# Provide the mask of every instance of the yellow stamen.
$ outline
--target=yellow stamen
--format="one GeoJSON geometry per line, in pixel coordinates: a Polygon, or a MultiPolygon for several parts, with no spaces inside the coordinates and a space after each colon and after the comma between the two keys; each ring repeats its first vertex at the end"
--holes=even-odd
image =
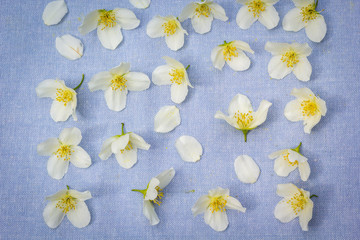
{"type": "MultiPolygon", "coordinates": [[[[227,200],[223,197],[225,196],[218,196],[216,197],[211,197],[209,206],[208,206],[212,213],[220,211],[222,212],[226,211],[225,204],[226,206],[227,200]]],[[[227,195],[226,197],[228,197],[227,195]]]]}
{"type": "Polygon", "coordinates": [[[283,159],[288,162],[289,165],[293,166],[298,165],[298,161],[296,160],[293,162],[292,163],[289,159],[289,155],[290,153],[285,154],[287,155],[283,155],[283,159]]]}
{"type": "Polygon", "coordinates": [[[98,25],[104,25],[102,29],[100,30],[103,30],[108,27],[110,28],[116,26],[117,22],[116,21],[115,13],[111,10],[110,11],[102,10],[100,12],[99,22],[98,20],[98,25]]]}
{"type": "Polygon", "coordinates": [[[301,8],[302,21],[306,23],[310,21],[315,20],[318,16],[319,13],[317,12],[315,8],[317,6],[314,4],[309,4],[308,6],[304,7],[301,8]]]}
{"type": "Polygon", "coordinates": [[[260,13],[264,11],[265,11],[266,7],[265,3],[263,1],[259,0],[255,0],[249,3],[248,4],[248,11],[253,13],[254,18],[255,17],[259,17],[260,13]]]}
{"type": "Polygon", "coordinates": [[[168,74],[173,78],[169,80],[173,83],[175,83],[179,85],[183,83],[184,79],[184,70],[180,69],[172,69],[170,73],[168,74]]]}
{"type": "Polygon", "coordinates": [[[301,104],[302,110],[302,114],[304,117],[308,117],[313,116],[319,112],[318,106],[314,100],[303,100],[301,104]]]}
{"type": "Polygon", "coordinates": [[[73,94],[70,90],[66,89],[58,88],[56,93],[56,97],[55,100],[59,102],[63,102],[65,107],[66,105],[67,107],[67,103],[69,103],[73,98],[73,94]]]}
{"type": "Polygon", "coordinates": [[[56,207],[57,208],[62,209],[62,210],[65,214],[69,212],[71,210],[75,210],[76,205],[77,203],[76,198],[73,197],[67,193],[64,197],[57,202],[56,207]]]}
{"type": "Polygon", "coordinates": [[[285,202],[289,204],[290,204],[291,207],[295,214],[298,215],[299,212],[304,209],[305,206],[308,201],[308,196],[307,198],[303,192],[301,192],[293,195],[290,199],[285,202]]]}
{"type": "Polygon", "coordinates": [[[69,161],[70,159],[71,153],[75,151],[73,150],[72,150],[70,145],[61,145],[59,149],[55,152],[54,153],[57,157],[59,159],[63,159],[65,161],[69,161]]]}
{"type": "Polygon", "coordinates": [[[232,43],[228,43],[228,45],[227,43],[223,49],[223,53],[224,59],[226,61],[231,61],[232,59],[232,57],[238,57],[238,53],[237,49],[232,43]]]}
{"type": "Polygon", "coordinates": [[[163,202],[159,201],[164,197],[164,195],[162,191],[158,185],[155,189],[158,191],[158,194],[156,198],[152,200],[151,201],[156,204],[160,206],[160,204],[163,202]]]}
{"type": "Polygon", "coordinates": [[[128,151],[132,149],[133,149],[133,147],[130,141],[129,141],[125,148],[120,150],[122,154],[126,151],[124,150],[128,150],[128,151]]]}
{"type": "Polygon", "coordinates": [[[297,53],[293,50],[290,50],[286,52],[286,53],[282,55],[281,60],[282,61],[286,64],[288,68],[293,68],[295,64],[297,64],[299,62],[299,58],[297,53]]]}
{"type": "Polygon", "coordinates": [[[111,81],[111,86],[112,90],[116,91],[117,90],[119,89],[121,91],[125,90],[127,86],[126,85],[127,80],[123,77],[125,76],[115,75],[111,81]]]}
{"type": "Polygon", "coordinates": [[[234,114],[234,118],[235,118],[240,129],[247,129],[248,127],[254,119],[252,115],[252,111],[250,111],[246,113],[241,113],[239,110],[238,112],[234,114]]]}
{"type": "Polygon", "coordinates": [[[198,4],[198,6],[195,10],[195,14],[199,17],[202,15],[206,17],[209,17],[211,13],[211,10],[207,4],[198,4]]]}
{"type": "Polygon", "coordinates": [[[173,19],[166,22],[167,23],[162,24],[162,26],[164,29],[164,33],[168,36],[175,34],[175,31],[176,33],[178,27],[175,19],[173,19]]]}

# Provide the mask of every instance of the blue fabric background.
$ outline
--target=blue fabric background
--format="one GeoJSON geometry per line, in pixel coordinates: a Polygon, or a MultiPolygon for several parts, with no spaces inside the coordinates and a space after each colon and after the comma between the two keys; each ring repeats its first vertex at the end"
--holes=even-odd
{"type": "MultiPolygon", "coordinates": [[[[0,86],[1,90],[0,177],[0,239],[9,239],[248,239],[357,239],[360,233],[359,206],[359,136],[360,132],[359,89],[359,29],[360,4],[358,0],[329,1],[319,0],[319,9],[325,8],[324,14],[328,27],[327,37],[319,44],[309,42],[303,30],[297,33],[285,32],[281,25],[270,31],[257,22],[247,31],[238,28],[235,19],[241,5],[232,0],[217,1],[224,7],[229,18],[228,22],[214,21],[212,31],[204,35],[195,34],[189,20],[182,24],[189,34],[182,49],[174,52],[167,48],[164,39],[150,39],[146,34],[146,25],[154,15],[178,15],[189,0],[153,0],[149,8],[145,10],[136,9],[126,0],[87,1],[83,0],[67,1],[69,12],[60,24],[51,27],[44,25],[41,16],[48,1],[1,0],[0,13],[0,86]],[[123,62],[130,62],[133,70],[151,74],[156,67],[165,63],[161,57],[166,55],[177,59],[185,65],[190,64],[189,77],[195,88],[190,90],[185,102],[178,105],[183,123],[167,135],[153,132],[153,119],[159,108],[171,104],[169,87],[152,85],[144,92],[129,92],[126,110],[115,112],[108,110],[102,91],[91,93],[84,83],[78,94],[78,121],[55,123],[49,115],[52,100],[36,98],[35,87],[45,79],[61,78],[71,87],[75,87],[85,72],[87,83],[95,73],[107,70],[123,62]],[[47,158],[36,155],[36,145],[48,138],[57,137],[63,128],[76,126],[82,131],[83,139],[80,145],[91,155],[93,163],[88,169],[80,169],[70,165],[68,172],[62,180],[55,180],[48,176],[46,169],[47,158]],[[124,40],[115,51],[105,50],[94,32],[82,37],[76,29],[86,14],[96,9],[122,7],[132,9],[142,22],[137,29],[123,32],[124,40]],[[280,81],[270,79],[266,67],[272,55],[264,50],[265,41],[309,43],[314,50],[309,59],[313,67],[312,80],[304,84],[291,75],[280,81]],[[94,198],[87,201],[93,219],[86,228],[76,229],[66,218],[56,230],[47,227],[41,215],[46,204],[45,197],[67,186],[81,191],[90,190],[94,198]],[[287,224],[280,223],[273,215],[274,207],[281,198],[276,195],[276,184],[292,182],[318,196],[314,201],[314,215],[309,224],[309,232],[302,232],[297,219],[287,224]],[[217,186],[230,189],[231,195],[237,198],[247,209],[246,214],[228,211],[230,225],[226,231],[218,233],[205,224],[202,216],[192,217],[191,208],[199,197],[217,186]],[[256,110],[262,98],[272,102],[267,121],[248,135],[248,142],[244,144],[242,134],[223,121],[213,118],[217,110],[226,111],[230,101],[238,92],[250,97],[256,110]],[[304,133],[302,123],[290,123],[283,115],[285,104],[294,98],[288,94],[295,87],[308,87],[327,102],[328,113],[308,136],[304,133]],[[149,151],[139,151],[137,164],[129,170],[121,168],[113,157],[106,161],[99,160],[98,154],[105,138],[121,133],[121,122],[126,122],[126,130],[136,132],[152,145],[149,151]],[[211,66],[210,51],[218,44],[236,39],[248,42],[254,51],[254,55],[249,54],[253,64],[248,71],[235,73],[226,65],[222,72],[211,66]],[[152,227],[142,213],[142,199],[139,193],[131,192],[131,188],[144,188],[152,177],[172,166],[176,169],[176,176],[166,189],[163,204],[156,208],[161,223],[152,227]],[[278,177],[273,170],[273,161],[266,156],[276,150],[298,146],[299,141],[303,142],[302,152],[309,160],[312,172],[307,182],[302,182],[296,170],[287,178],[278,177]],[[203,145],[204,154],[200,162],[194,164],[183,162],[178,155],[174,146],[175,140],[183,134],[195,136],[203,145]],[[249,154],[261,168],[259,180],[253,185],[242,184],[237,178],[233,166],[234,159],[240,154],[249,154]],[[55,48],[55,37],[68,33],[80,38],[85,46],[84,56],[79,61],[70,61],[59,55],[55,48]]],[[[293,6],[291,0],[282,0],[275,5],[282,19],[293,6]]]]}

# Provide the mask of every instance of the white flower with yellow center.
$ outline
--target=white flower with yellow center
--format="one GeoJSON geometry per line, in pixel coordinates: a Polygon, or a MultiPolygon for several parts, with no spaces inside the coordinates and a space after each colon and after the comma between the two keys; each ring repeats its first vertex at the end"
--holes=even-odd
{"type": "Polygon", "coordinates": [[[256,112],[254,112],[250,101],[246,96],[241,94],[237,94],[230,103],[228,110],[229,115],[227,116],[220,111],[215,114],[215,118],[225,120],[229,124],[237,129],[243,131],[245,143],[247,140],[247,135],[249,131],[254,129],[260,125],[266,120],[269,107],[273,104],[265,100],[262,100],[258,109],[256,112]]]}
{"type": "Polygon", "coordinates": [[[286,106],[284,112],[285,117],[289,120],[293,122],[300,121],[304,121],[304,132],[310,134],[312,129],[315,125],[319,123],[321,116],[326,116],[327,109],[325,101],[318,97],[308,88],[304,88],[300,89],[295,88],[291,91],[291,95],[295,96],[297,99],[289,102],[286,106]]]}
{"type": "Polygon", "coordinates": [[[249,57],[243,52],[245,51],[254,54],[254,51],[250,47],[248,43],[238,40],[233,41],[229,42],[224,41],[224,43],[214,48],[211,53],[211,59],[214,67],[220,70],[225,66],[225,62],[235,71],[242,71],[247,70],[250,66],[251,61],[249,57]]]}
{"type": "Polygon", "coordinates": [[[307,36],[311,41],[316,42],[321,42],[325,36],[327,31],[327,26],[323,16],[320,14],[323,10],[318,12],[316,9],[318,5],[318,0],[293,0],[295,7],[286,14],[283,20],[282,24],[285,31],[290,31],[297,32],[304,28],[307,36]]]}
{"type": "Polygon", "coordinates": [[[164,58],[167,64],[158,67],[153,71],[152,76],[152,80],[154,84],[159,85],[171,85],[171,100],[175,103],[179,104],[184,101],[188,93],[188,86],[193,87],[190,82],[188,77],[187,70],[190,67],[188,66],[185,68],[183,64],[172,58],[166,56],[162,58],[164,58]]]}
{"type": "Polygon", "coordinates": [[[69,161],[75,166],[79,168],[88,168],[91,164],[91,159],[87,152],[82,148],[78,146],[82,139],[81,133],[79,129],[74,127],[75,128],[65,128],[60,134],[58,138],[51,138],[42,143],[37,146],[37,151],[39,155],[44,156],[50,156],[47,165],[47,169],[48,173],[52,178],[57,179],[61,179],[68,172],[69,161]]]}
{"type": "Polygon", "coordinates": [[[122,134],[111,137],[106,140],[103,144],[99,156],[102,160],[106,160],[113,154],[114,154],[120,166],[126,169],[131,168],[137,161],[137,149],[148,150],[150,146],[142,137],[136,134],[131,132],[127,133],[124,132],[124,125],[122,122],[122,134]]]}
{"type": "Polygon", "coordinates": [[[315,195],[310,196],[309,192],[299,188],[293,184],[289,183],[290,184],[277,184],[277,194],[284,199],[280,201],[275,208],[274,212],[274,216],[283,223],[289,222],[299,216],[299,222],[301,227],[303,231],[308,231],[308,222],[312,219],[313,207],[313,203],[311,199],[313,197],[318,197],[315,195]]]}
{"type": "Polygon", "coordinates": [[[51,228],[57,228],[60,224],[65,216],[66,215],[69,220],[75,227],[80,228],[86,227],[90,223],[91,217],[90,213],[87,206],[84,201],[92,198],[90,191],[81,192],[71,189],[67,185],[67,189],[62,190],[53,195],[46,197],[46,200],[50,201],[45,208],[43,212],[43,217],[46,224],[51,228]]]}
{"type": "Polygon", "coordinates": [[[126,102],[128,90],[133,91],[142,91],[148,89],[150,85],[150,80],[146,74],[138,72],[130,72],[130,63],[121,63],[120,65],[114,68],[109,71],[101,72],[95,75],[88,84],[90,91],[103,90],[105,95],[106,102],[109,109],[115,111],[119,111],[123,110],[126,106],[126,102]]]}
{"type": "Polygon", "coordinates": [[[44,98],[46,97],[51,98],[54,100],[51,107],[50,112],[51,117],[55,122],[62,121],[66,121],[72,114],[74,121],[77,121],[76,111],[77,103],[77,94],[75,90],[79,89],[82,84],[84,80],[84,74],[80,83],[77,87],[72,89],[66,86],[64,80],[56,80],[50,79],[42,81],[36,88],[36,93],[39,98],[44,98]]]}
{"type": "Polygon", "coordinates": [[[135,7],[140,9],[144,9],[149,7],[151,1],[149,0],[129,0],[130,3],[135,7]]]}
{"type": "Polygon", "coordinates": [[[292,149],[286,149],[275,152],[269,155],[270,160],[271,159],[275,159],[274,168],[274,170],[278,176],[284,177],[288,176],[290,172],[294,171],[297,167],[299,170],[300,176],[302,180],[303,181],[307,181],[311,172],[310,167],[308,163],[308,159],[301,154],[300,153],[300,147],[302,144],[301,142],[296,148],[292,149]]]}
{"type": "Polygon", "coordinates": [[[169,169],[164,171],[155,177],[151,179],[147,186],[147,188],[142,190],[136,189],[132,189],[132,191],[134,191],[139,192],[143,194],[143,213],[145,216],[149,221],[151,225],[157,225],[160,221],[155,211],[154,207],[154,203],[158,205],[159,207],[162,202],[161,201],[161,200],[164,196],[163,190],[171,181],[175,175],[175,170],[172,168],[169,169]]]}
{"type": "Polygon", "coordinates": [[[201,196],[192,208],[192,212],[194,217],[200,214],[204,213],[204,217],[205,223],[209,225],[213,229],[216,231],[223,231],[227,228],[229,224],[226,211],[232,209],[240,211],[245,213],[246,209],[241,204],[238,200],[230,196],[229,189],[224,189],[220,187],[215,188],[217,189],[213,189],[208,192],[208,195],[201,196]]]}
{"type": "Polygon", "coordinates": [[[132,11],[124,8],[116,8],[112,10],[107,10],[103,9],[94,11],[85,16],[83,23],[78,29],[83,36],[97,28],[97,34],[100,41],[103,46],[108,49],[113,50],[122,42],[123,38],[122,34],[121,29],[129,30],[137,28],[139,26],[140,22],[132,11]]]}
{"type": "Polygon", "coordinates": [[[183,10],[178,19],[182,22],[191,17],[191,22],[194,29],[196,33],[203,34],[209,32],[211,29],[212,22],[214,18],[224,21],[228,20],[224,9],[218,4],[211,1],[206,0],[201,2],[192,2],[187,5],[183,10]]]}
{"type": "Polygon", "coordinates": [[[289,74],[293,72],[297,79],[301,81],[309,81],[312,73],[312,67],[310,63],[307,58],[311,54],[312,50],[307,43],[303,44],[297,43],[287,44],[289,43],[281,43],[267,42],[265,46],[265,50],[271,53],[273,56],[268,65],[268,71],[271,78],[278,79],[282,79],[289,74]]]}
{"type": "Polygon", "coordinates": [[[175,16],[170,16],[164,17],[160,16],[156,16],[148,23],[146,32],[149,37],[154,38],[165,37],[165,40],[167,45],[171,50],[176,51],[183,47],[184,43],[184,34],[188,35],[187,31],[182,28],[181,24],[175,16]]]}
{"type": "Polygon", "coordinates": [[[240,3],[244,5],[240,9],[236,17],[236,21],[238,25],[241,29],[246,29],[250,28],[253,23],[258,20],[263,25],[268,29],[274,29],[278,24],[280,19],[277,10],[272,6],[280,0],[236,0],[240,3]]]}

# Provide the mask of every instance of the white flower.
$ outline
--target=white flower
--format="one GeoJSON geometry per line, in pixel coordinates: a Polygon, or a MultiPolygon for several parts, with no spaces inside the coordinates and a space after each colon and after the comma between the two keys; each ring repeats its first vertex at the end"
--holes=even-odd
{"type": "Polygon", "coordinates": [[[325,101],[320,98],[315,96],[315,95],[309,88],[305,88],[299,89],[294,88],[291,92],[291,95],[295,96],[297,99],[289,102],[286,106],[284,112],[285,117],[289,120],[293,122],[300,121],[304,121],[304,132],[310,134],[313,127],[320,121],[321,117],[326,115],[327,109],[325,101]]]}
{"type": "Polygon", "coordinates": [[[188,93],[188,86],[193,87],[190,82],[188,77],[187,70],[189,66],[185,68],[183,64],[172,58],[166,56],[162,58],[164,58],[167,64],[159,66],[153,71],[152,76],[152,80],[154,84],[159,85],[171,85],[171,100],[175,103],[179,104],[184,101],[188,93]]]}
{"type": "Polygon", "coordinates": [[[70,190],[68,186],[67,189],[61,190],[55,194],[50,196],[46,197],[46,200],[50,201],[45,208],[43,212],[43,217],[46,224],[51,228],[57,228],[60,224],[65,216],[66,215],[69,220],[75,227],[80,228],[86,227],[90,223],[91,217],[90,213],[87,206],[84,201],[92,198],[90,191],[80,192],[71,189],[70,190]]]}
{"type": "Polygon", "coordinates": [[[123,110],[126,106],[126,101],[128,90],[133,91],[142,91],[148,89],[150,85],[150,80],[146,74],[138,72],[130,72],[130,63],[121,63],[118,67],[113,68],[109,71],[99,73],[94,76],[88,84],[90,91],[103,90],[105,95],[106,102],[109,109],[115,111],[119,111],[123,110]]]}
{"type": "Polygon", "coordinates": [[[271,78],[282,79],[286,76],[292,72],[299,80],[304,81],[309,81],[312,73],[312,67],[310,63],[307,58],[311,54],[312,50],[307,43],[303,44],[297,43],[287,44],[289,43],[279,43],[267,42],[265,46],[265,50],[271,53],[273,56],[268,65],[268,71],[271,78]]]}
{"type": "Polygon", "coordinates": [[[230,194],[229,189],[224,189],[220,187],[215,188],[217,189],[213,189],[208,192],[208,195],[201,196],[192,208],[192,212],[195,217],[199,214],[204,213],[204,217],[205,223],[209,225],[213,229],[216,231],[224,231],[228,226],[228,220],[226,212],[227,210],[232,209],[240,211],[245,213],[246,209],[241,204],[238,200],[228,195],[230,194]]]}
{"type": "Polygon", "coordinates": [[[137,149],[149,150],[150,146],[142,137],[136,134],[131,132],[127,133],[124,132],[124,125],[122,122],[122,134],[111,137],[106,140],[103,144],[99,156],[102,160],[106,160],[113,154],[114,154],[120,166],[127,169],[131,168],[137,161],[137,149]]]}
{"type": "Polygon", "coordinates": [[[48,25],[54,25],[59,23],[66,14],[67,14],[68,10],[67,6],[64,0],[57,0],[49,3],[48,3],[43,12],[42,18],[45,24],[48,25]]]}
{"type": "Polygon", "coordinates": [[[320,13],[323,11],[317,11],[316,9],[318,4],[318,0],[315,3],[315,0],[293,0],[295,7],[286,14],[283,20],[282,24],[285,31],[290,31],[297,32],[305,27],[306,34],[309,39],[314,42],[321,42],[325,36],[327,31],[326,23],[323,16],[320,13]]]}
{"type": "Polygon", "coordinates": [[[57,37],[56,40],[56,48],[59,53],[66,58],[70,60],[75,60],[81,58],[83,55],[83,46],[82,42],[78,39],[68,34],[66,34],[61,37],[57,37]]]}
{"type": "Polygon", "coordinates": [[[246,29],[250,28],[253,23],[258,20],[263,25],[268,29],[274,29],[278,24],[280,19],[278,13],[273,6],[280,0],[236,0],[240,3],[244,5],[240,9],[236,17],[236,21],[238,25],[241,29],[246,29]]]}
{"type": "Polygon", "coordinates": [[[256,163],[250,156],[246,155],[241,155],[236,158],[234,162],[235,171],[238,178],[241,182],[248,183],[255,183],[257,180],[260,174],[260,170],[257,164],[256,163]]]}
{"type": "Polygon", "coordinates": [[[160,221],[155,211],[153,204],[154,203],[160,206],[161,202],[160,200],[164,197],[164,194],[162,190],[169,184],[175,175],[175,170],[172,168],[169,169],[164,171],[155,177],[151,179],[146,189],[141,190],[137,189],[132,189],[132,191],[134,191],[142,193],[144,198],[143,203],[143,213],[145,216],[149,221],[151,225],[157,225],[160,221]]]}
{"type": "Polygon", "coordinates": [[[149,0],[129,0],[130,3],[135,7],[140,9],[144,9],[149,7],[151,1],[149,0]]]}
{"type": "Polygon", "coordinates": [[[309,192],[299,188],[293,184],[277,184],[277,194],[284,198],[276,205],[274,212],[274,216],[283,223],[289,222],[295,218],[299,216],[299,222],[301,227],[303,231],[308,231],[308,222],[312,219],[313,205],[309,192]]]}
{"type": "Polygon", "coordinates": [[[293,149],[286,149],[275,152],[269,155],[270,160],[271,159],[275,159],[274,168],[274,170],[278,176],[284,177],[288,176],[290,172],[294,171],[297,167],[299,170],[300,176],[302,180],[303,181],[307,181],[309,177],[311,170],[310,172],[310,167],[307,161],[308,159],[301,154],[300,153],[300,147],[302,143],[300,143],[298,147],[293,149]]]}
{"type": "Polygon", "coordinates": [[[154,131],[157,132],[162,133],[166,133],[171,131],[177,127],[181,122],[180,114],[179,109],[175,106],[163,106],[158,112],[155,117],[154,122],[154,131]]]}
{"type": "Polygon", "coordinates": [[[250,66],[250,60],[248,56],[243,52],[246,51],[254,54],[254,51],[250,47],[248,43],[239,40],[235,40],[228,43],[224,40],[224,44],[219,45],[212,50],[211,55],[211,59],[213,64],[215,68],[221,70],[225,64],[225,62],[235,71],[242,71],[247,70],[250,66]]]}
{"type": "Polygon", "coordinates": [[[56,80],[50,79],[42,81],[37,87],[36,90],[37,96],[40,98],[44,98],[46,97],[51,98],[54,100],[51,107],[50,114],[52,118],[55,122],[62,121],[66,121],[72,114],[74,121],[77,121],[76,111],[77,103],[77,93],[75,92],[82,84],[84,80],[84,74],[79,85],[73,89],[66,86],[64,80],[56,80]]]}
{"type": "Polygon", "coordinates": [[[136,18],[135,14],[131,11],[127,9],[123,8],[116,8],[112,10],[107,10],[103,9],[94,11],[85,16],[83,23],[79,28],[80,34],[84,35],[96,29],[97,27],[97,34],[99,39],[101,43],[105,48],[113,50],[120,44],[123,39],[121,29],[129,30],[137,28],[140,24],[140,20],[136,18]]]}
{"type": "Polygon", "coordinates": [[[184,34],[188,35],[187,31],[183,29],[180,23],[175,16],[170,16],[164,17],[160,16],[156,16],[148,23],[147,28],[147,35],[152,38],[166,37],[165,38],[165,40],[167,45],[171,50],[176,51],[183,47],[184,43],[184,34]]]}
{"type": "Polygon", "coordinates": [[[175,146],[180,156],[184,161],[189,162],[196,162],[200,160],[202,153],[203,155],[203,150],[201,145],[194,137],[190,136],[184,136],[186,135],[179,137],[176,141],[175,146]]]}
{"type": "Polygon", "coordinates": [[[221,111],[217,111],[214,118],[225,120],[229,124],[237,129],[243,131],[245,143],[247,140],[247,134],[249,131],[254,129],[260,125],[266,120],[269,107],[273,104],[265,100],[262,100],[258,109],[258,111],[254,112],[250,101],[246,96],[241,94],[237,94],[230,103],[228,110],[229,116],[224,115],[221,111]]]}
{"type": "Polygon", "coordinates": [[[218,4],[211,1],[206,0],[201,2],[192,2],[187,5],[183,10],[178,19],[182,22],[191,17],[191,22],[194,29],[196,33],[203,34],[209,32],[211,29],[212,22],[214,18],[224,21],[228,20],[224,9],[218,4]]]}
{"type": "Polygon", "coordinates": [[[88,168],[91,164],[91,159],[87,152],[82,148],[78,146],[82,139],[81,133],[79,129],[74,127],[75,128],[67,128],[63,129],[58,138],[51,138],[42,143],[37,146],[37,151],[39,155],[44,156],[50,156],[47,165],[47,169],[48,173],[52,178],[57,179],[61,179],[68,172],[69,161],[75,166],[79,168],[88,168]]]}

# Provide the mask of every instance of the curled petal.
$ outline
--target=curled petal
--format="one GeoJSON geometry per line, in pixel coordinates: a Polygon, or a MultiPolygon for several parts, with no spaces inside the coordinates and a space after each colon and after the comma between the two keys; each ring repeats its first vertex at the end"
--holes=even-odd
{"type": "Polygon", "coordinates": [[[316,114],[316,115],[309,117],[305,118],[304,121],[304,132],[308,134],[310,134],[313,127],[319,123],[321,119],[321,114],[316,114]]]}
{"type": "Polygon", "coordinates": [[[313,209],[313,204],[312,200],[309,200],[309,201],[304,208],[299,214],[299,222],[301,227],[303,231],[308,231],[308,222],[312,219],[313,209]]]}
{"type": "Polygon", "coordinates": [[[160,221],[156,213],[153,205],[150,201],[144,200],[143,203],[143,213],[148,220],[149,220],[151,226],[152,225],[157,225],[160,221]]]}
{"type": "Polygon", "coordinates": [[[81,201],[85,201],[92,198],[91,192],[89,191],[80,192],[76,190],[72,189],[68,190],[66,190],[70,195],[76,198],[81,201]]]}
{"type": "Polygon", "coordinates": [[[156,177],[160,182],[158,186],[159,186],[160,189],[164,189],[171,181],[174,177],[175,175],[175,171],[173,167],[162,172],[158,175],[156,177]]]}
{"type": "Polygon", "coordinates": [[[236,174],[239,180],[245,183],[255,183],[257,180],[260,174],[260,170],[257,164],[256,163],[250,156],[246,155],[241,155],[235,159],[234,165],[236,174]]]}
{"type": "Polygon", "coordinates": [[[227,116],[220,111],[217,111],[214,117],[217,119],[221,119],[226,121],[227,123],[236,128],[238,128],[239,127],[234,117],[232,116],[227,116]]]}
{"type": "Polygon", "coordinates": [[[163,106],[156,115],[154,121],[154,128],[155,132],[164,133],[170,132],[171,131],[181,123],[180,113],[178,108],[175,106],[163,106]]]}
{"type": "Polygon", "coordinates": [[[112,143],[117,140],[117,137],[113,137],[106,139],[102,146],[101,151],[99,155],[99,157],[103,160],[107,160],[112,154],[113,153],[111,149],[112,143]]]}
{"type": "Polygon", "coordinates": [[[117,138],[111,145],[111,151],[116,154],[121,152],[121,150],[126,149],[124,148],[128,145],[130,136],[128,135],[130,134],[125,134],[125,135],[118,137],[117,138]]]}
{"type": "Polygon", "coordinates": [[[226,206],[227,209],[232,209],[240,211],[244,213],[246,212],[246,208],[244,208],[240,202],[236,199],[230,196],[228,196],[226,206]]]}
{"type": "Polygon", "coordinates": [[[152,178],[149,183],[146,191],[146,195],[144,196],[144,200],[153,200],[157,197],[158,193],[158,190],[157,192],[156,188],[160,183],[160,181],[156,178],[152,178]]]}
{"type": "Polygon", "coordinates": [[[303,180],[301,181],[307,181],[309,177],[311,171],[310,168],[309,164],[306,160],[306,162],[302,162],[298,164],[300,165],[298,166],[301,179],[303,180]]]}
{"type": "Polygon", "coordinates": [[[44,10],[42,17],[43,20],[46,25],[54,25],[59,23],[66,14],[68,11],[67,6],[64,0],[58,0],[48,3],[44,10]]]}
{"type": "Polygon", "coordinates": [[[126,30],[129,30],[134,29],[138,27],[140,23],[140,21],[132,11],[128,9],[122,8],[117,8],[113,10],[115,12],[116,20],[119,23],[120,27],[126,30]]]}
{"type": "Polygon", "coordinates": [[[99,17],[100,15],[99,10],[95,10],[86,15],[81,26],[78,28],[79,32],[83,35],[85,35],[90,32],[96,29],[98,25],[99,17]]]}
{"type": "Polygon", "coordinates": [[[218,46],[214,48],[211,53],[211,59],[214,66],[216,68],[220,70],[222,70],[222,69],[225,64],[225,62],[223,52],[223,48],[220,46],[218,46]]]}
{"type": "Polygon", "coordinates": [[[204,213],[208,207],[210,203],[210,199],[209,199],[208,195],[203,195],[205,196],[201,196],[194,205],[191,210],[193,214],[194,217],[198,215],[199,214],[204,213]]]}
{"type": "Polygon", "coordinates": [[[179,21],[182,22],[189,18],[193,17],[195,13],[195,9],[197,8],[197,4],[193,2],[190,3],[184,7],[184,8],[178,18],[179,18],[179,21]]]}
{"type": "Polygon", "coordinates": [[[134,147],[139,148],[144,150],[148,150],[150,148],[150,144],[149,144],[146,142],[145,141],[142,137],[134,133],[129,133],[130,138],[129,139],[129,140],[134,147]]]}
{"type": "Polygon", "coordinates": [[[222,21],[226,21],[228,20],[228,16],[227,18],[224,8],[219,5],[219,4],[212,2],[210,3],[209,4],[210,9],[211,7],[211,11],[215,19],[218,19],[222,21]]]}
{"type": "Polygon", "coordinates": [[[184,161],[189,162],[196,162],[200,160],[202,153],[203,155],[203,150],[201,145],[194,137],[190,136],[182,136],[176,140],[175,146],[180,156],[184,161]]]}
{"type": "Polygon", "coordinates": [[[56,48],[59,53],[66,58],[70,60],[75,60],[81,58],[83,54],[83,46],[82,42],[78,39],[68,34],[66,34],[61,37],[57,37],[56,40],[56,48]]]}
{"type": "Polygon", "coordinates": [[[272,105],[272,103],[271,103],[266,100],[262,100],[258,109],[254,115],[254,119],[249,128],[254,128],[260,125],[265,122],[266,118],[267,118],[268,110],[272,105]]]}

